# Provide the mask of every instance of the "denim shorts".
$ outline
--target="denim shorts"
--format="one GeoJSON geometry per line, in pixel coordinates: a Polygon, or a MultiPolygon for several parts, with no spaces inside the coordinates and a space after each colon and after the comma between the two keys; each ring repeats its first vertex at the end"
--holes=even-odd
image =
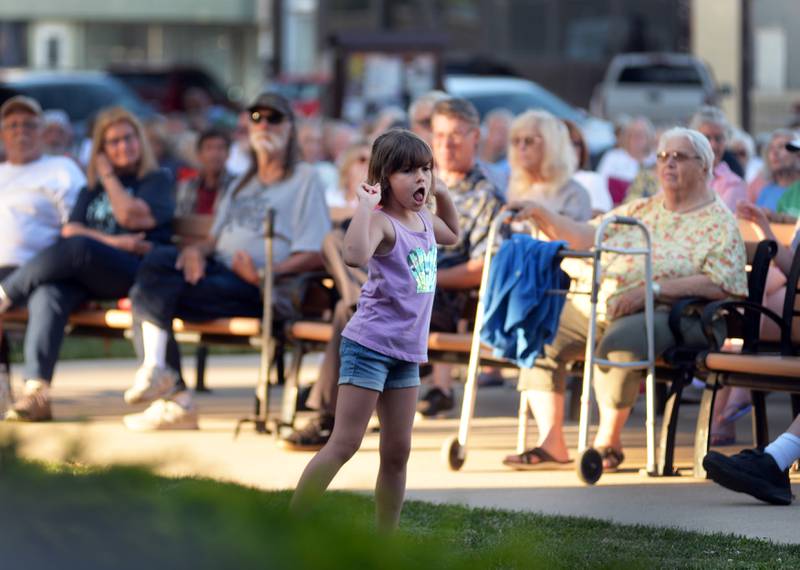
{"type": "Polygon", "coordinates": [[[385,390],[415,387],[420,385],[419,367],[418,363],[400,360],[377,352],[346,338],[342,338],[340,353],[340,372],[338,384],[349,384],[364,388],[381,392],[385,390]]]}

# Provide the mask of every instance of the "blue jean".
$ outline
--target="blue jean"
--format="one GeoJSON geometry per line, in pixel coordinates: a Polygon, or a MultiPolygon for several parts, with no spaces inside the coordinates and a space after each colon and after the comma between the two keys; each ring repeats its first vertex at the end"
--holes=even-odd
{"type": "Polygon", "coordinates": [[[130,294],[134,313],[137,319],[149,321],[167,331],[171,330],[173,318],[177,317],[192,322],[198,322],[227,317],[260,317],[262,313],[262,299],[260,289],[244,281],[225,265],[212,259],[207,260],[205,276],[194,285],[187,282],[182,271],[175,268],[179,252],[176,247],[162,246],[154,249],[143,259],[130,294]]]}
{"type": "MultiPolygon", "coordinates": [[[[142,261],[135,282],[130,292],[134,315],[135,331],[140,331],[141,322],[148,321],[167,331],[173,343],[172,320],[177,317],[190,322],[199,322],[228,317],[261,317],[263,312],[262,294],[259,288],[244,281],[225,265],[211,258],[207,260],[204,277],[193,286],[186,281],[182,270],[174,269],[179,251],[173,246],[161,246],[153,249],[142,261]]],[[[276,285],[273,297],[273,316],[278,321],[296,316],[286,286],[276,285]]],[[[173,367],[168,348],[167,363],[173,367]]]]}
{"type": "Polygon", "coordinates": [[[24,372],[25,378],[51,381],[64,336],[64,330],[71,312],[90,299],[118,299],[126,296],[133,282],[140,263],[139,256],[111,247],[91,238],[80,236],[64,239],[43,250],[27,263],[13,271],[2,280],[2,288],[15,305],[27,304],[29,315],[24,344],[25,367],[24,372]]]}
{"type": "Polygon", "coordinates": [[[349,384],[380,392],[387,390],[415,387],[420,385],[419,364],[398,359],[377,352],[342,336],[340,352],[340,373],[338,385],[349,384]]]}

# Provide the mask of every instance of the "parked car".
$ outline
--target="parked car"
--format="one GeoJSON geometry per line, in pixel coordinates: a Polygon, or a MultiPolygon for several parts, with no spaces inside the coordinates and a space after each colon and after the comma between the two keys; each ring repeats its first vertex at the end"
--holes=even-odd
{"type": "Polygon", "coordinates": [[[543,109],[560,118],[572,120],[580,126],[586,139],[589,151],[594,161],[606,150],[614,145],[615,141],[613,127],[609,122],[591,116],[581,109],[576,108],[534,82],[520,78],[501,76],[463,75],[446,75],[444,82],[445,90],[453,95],[470,100],[475,106],[482,117],[491,110],[499,108],[507,109],[516,115],[530,109],[543,109]]]}
{"type": "Polygon", "coordinates": [[[36,71],[19,69],[0,71],[0,104],[12,96],[19,94],[27,95],[37,100],[44,109],[62,109],[68,114],[78,136],[85,135],[88,121],[102,108],[115,105],[123,106],[141,118],[146,119],[154,115],[154,110],[123,84],[104,72],[86,71],[36,71]]]}
{"type": "Polygon", "coordinates": [[[710,69],[698,58],[689,54],[671,53],[626,53],[615,56],[609,64],[604,79],[595,89],[590,108],[594,114],[613,121],[622,115],[644,115],[659,125],[685,124],[697,108],[705,104],[717,105],[721,97],[731,92],[728,87],[719,88],[710,69]]]}
{"type": "Polygon", "coordinates": [[[162,67],[144,66],[115,66],[108,69],[109,73],[124,83],[160,113],[185,112],[185,92],[192,88],[200,88],[208,94],[213,104],[235,110],[239,107],[238,103],[230,94],[214,77],[201,68],[190,66],[166,66],[162,67]]]}

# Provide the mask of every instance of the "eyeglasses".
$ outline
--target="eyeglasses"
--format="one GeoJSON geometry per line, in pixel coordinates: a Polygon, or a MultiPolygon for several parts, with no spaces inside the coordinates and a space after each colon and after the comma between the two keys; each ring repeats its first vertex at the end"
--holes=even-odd
{"type": "Polygon", "coordinates": [[[250,115],[250,121],[253,123],[258,123],[265,122],[271,125],[279,125],[285,120],[286,116],[282,113],[272,110],[268,110],[266,111],[253,111],[250,115]]]}
{"type": "Polygon", "coordinates": [[[7,131],[20,130],[30,131],[34,130],[38,127],[40,123],[36,120],[26,120],[9,122],[5,121],[2,122],[2,129],[7,131]]]}
{"type": "Polygon", "coordinates": [[[539,135],[533,136],[527,136],[523,137],[517,136],[512,136],[510,139],[510,143],[512,147],[520,146],[521,144],[525,149],[529,146],[533,146],[534,144],[541,143],[543,139],[543,137],[539,135]]]}
{"type": "Polygon", "coordinates": [[[428,116],[430,117],[425,117],[417,119],[414,120],[414,123],[428,130],[432,129],[432,117],[428,116]]]}
{"type": "Polygon", "coordinates": [[[136,135],[129,133],[118,137],[107,139],[104,142],[104,146],[114,147],[122,143],[129,144],[136,140],[136,135]]]}
{"type": "Polygon", "coordinates": [[[698,155],[693,155],[685,153],[678,151],[673,151],[669,152],[665,151],[661,151],[656,154],[657,161],[661,163],[665,163],[672,159],[679,163],[685,162],[692,159],[699,159],[702,158],[698,155]]]}
{"type": "Polygon", "coordinates": [[[441,142],[449,142],[451,141],[457,145],[462,143],[469,136],[473,129],[462,129],[460,130],[454,130],[451,132],[434,132],[433,137],[434,141],[441,142]]]}

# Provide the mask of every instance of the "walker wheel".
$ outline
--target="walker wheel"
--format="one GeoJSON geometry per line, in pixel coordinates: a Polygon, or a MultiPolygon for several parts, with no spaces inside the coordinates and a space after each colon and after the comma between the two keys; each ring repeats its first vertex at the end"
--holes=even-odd
{"type": "Polygon", "coordinates": [[[457,435],[443,441],[442,450],[442,458],[447,464],[450,470],[455,471],[459,471],[465,462],[466,456],[466,449],[459,443],[457,435]]]}
{"type": "Polygon", "coordinates": [[[599,452],[593,448],[587,448],[581,455],[577,465],[577,473],[580,479],[586,484],[593,485],[599,480],[602,475],[603,469],[602,458],[599,452]]]}

